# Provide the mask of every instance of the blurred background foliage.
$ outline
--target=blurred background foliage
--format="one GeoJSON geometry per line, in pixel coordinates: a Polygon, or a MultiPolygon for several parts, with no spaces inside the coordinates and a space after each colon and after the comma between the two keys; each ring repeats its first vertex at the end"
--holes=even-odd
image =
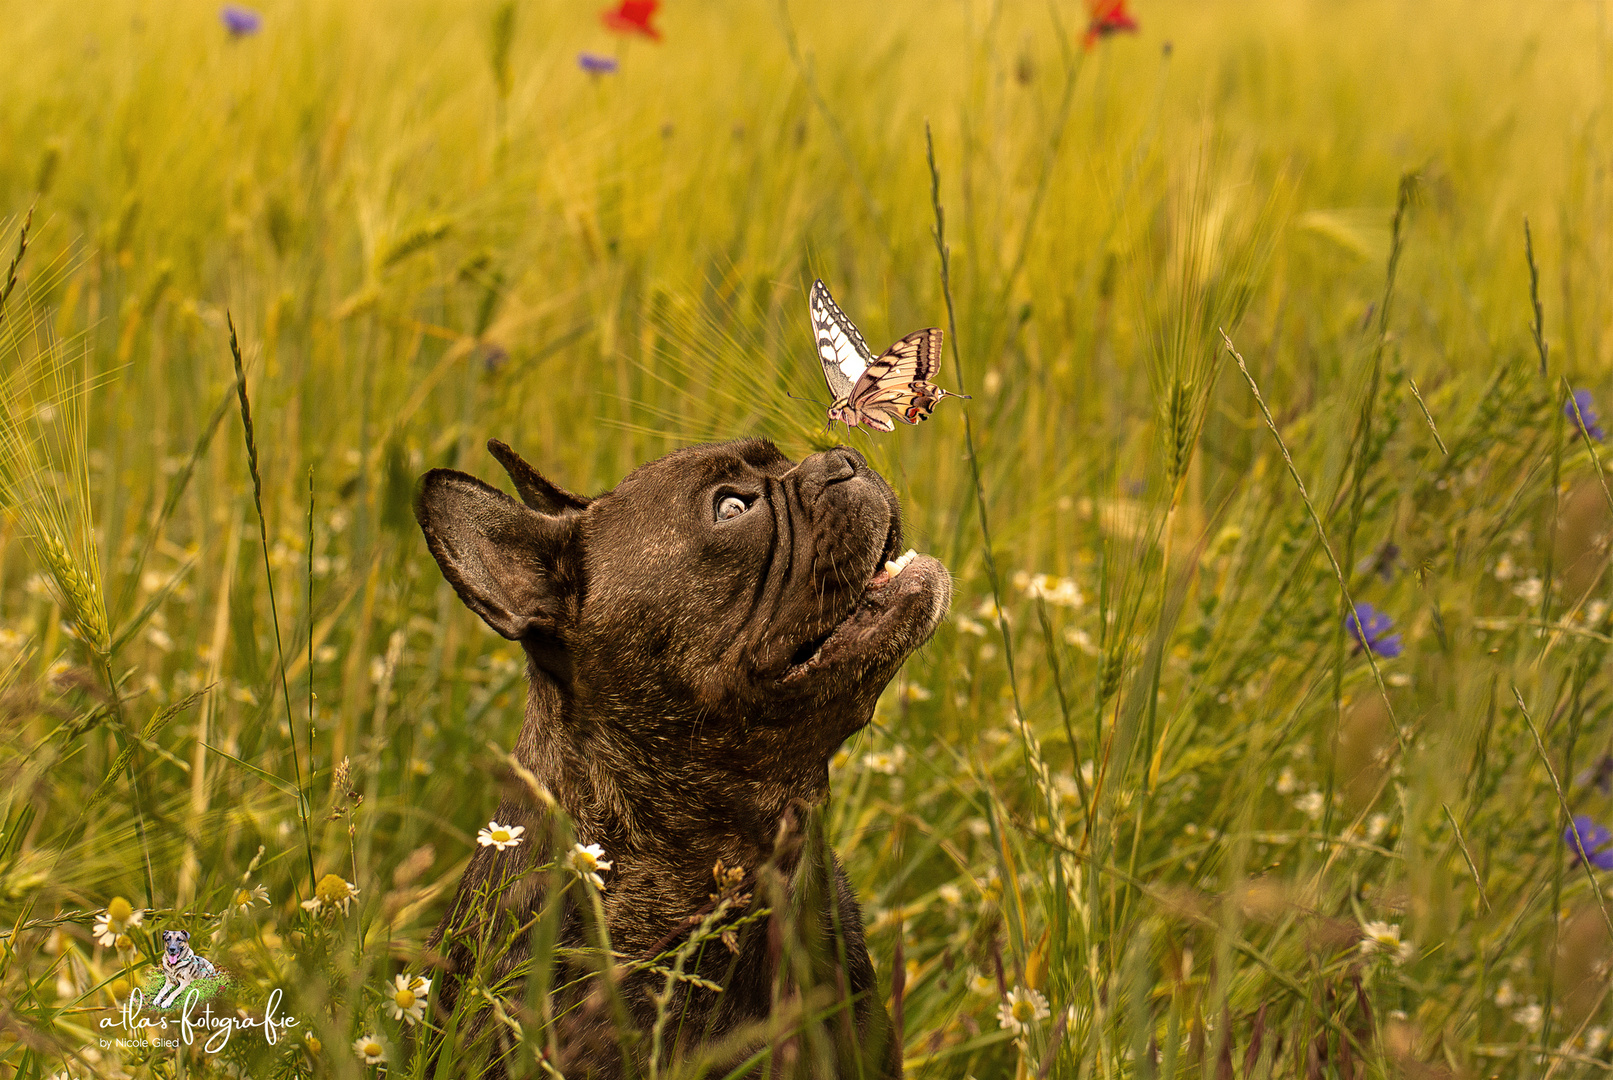
{"type": "Polygon", "coordinates": [[[1613,784],[1606,664],[1609,497],[1594,410],[1611,365],[1606,3],[1142,2],[1139,32],[1083,42],[1090,11],[1070,4],[721,5],[673,0],[654,17],[662,38],[612,33],[589,4],[265,2],[257,29],[232,34],[211,4],[0,3],[9,48],[0,72],[0,207],[9,259],[33,213],[0,335],[0,648],[5,828],[0,833],[0,1075],[359,1072],[353,1038],[379,1031],[395,1069],[425,1067],[383,1002],[448,901],[522,716],[521,658],[461,607],[426,555],[408,505],[416,476],[438,465],[499,477],[482,443],[498,436],[567,488],[599,492],[641,462],[688,441],[766,435],[796,456],[846,437],[902,495],[909,541],[954,571],[954,614],[835,763],[834,839],[861,896],[886,991],[899,936],[910,1075],[1593,1075],[1604,1071],[1612,932],[1596,871],[1613,784]],[[932,131],[958,339],[938,382],[974,396],[892,436],[824,435],[812,347],[804,289],[821,276],[875,347],[946,318],[925,128],[932,131]],[[279,985],[322,1044],[238,1039],[224,1056],[101,1051],[93,1032],[169,924],[190,927],[254,1009],[279,985]],[[263,534],[242,439],[226,315],[239,331],[260,457],[263,534]],[[117,896],[148,912],[123,946],[96,944],[91,923],[117,896]],[[360,890],[335,924],[299,906],[331,872],[360,890]],[[1346,629],[1347,589],[1372,647],[1346,629]],[[582,51],[616,60],[615,72],[583,71],[582,51]],[[259,883],[269,898],[220,919],[259,883]],[[1295,471],[1256,406],[1256,383],[1295,471]]]}

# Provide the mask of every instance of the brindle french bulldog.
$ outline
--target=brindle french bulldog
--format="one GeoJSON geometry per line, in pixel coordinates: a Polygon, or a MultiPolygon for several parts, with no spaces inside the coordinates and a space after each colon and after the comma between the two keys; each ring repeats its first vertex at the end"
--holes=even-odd
{"type": "MultiPolygon", "coordinates": [[[[801,820],[828,798],[828,761],[843,741],[870,721],[878,695],[906,657],[932,635],[950,603],[950,576],[937,559],[901,556],[901,514],[895,493],[855,450],[836,448],[791,463],[769,441],[749,440],[682,449],[635,470],[612,490],[589,500],[554,486],[502,442],[488,443],[520,493],[520,503],[464,472],[434,469],[421,482],[415,510],[430,549],[459,597],[498,633],[525,646],[531,691],[513,758],[529,774],[499,804],[497,821],[523,825],[532,841],[502,852],[479,846],[434,940],[443,964],[438,1014],[445,1022],[475,967],[474,944],[488,927],[531,926],[542,910],[547,873],[521,873],[563,853],[544,850],[549,822],[530,790],[545,788],[573,823],[577,843],[601,845],[610,866],[600,896],[611,949],[618,958],[648,958],[671,949],[712,906],[714,864],[745,870],[744,890],[775,907],[771,920],[754,920],[732,938],[735,953],[712,941],[686,968],[724,987],[720,993],[679,981],[662,1060],[729,1043],[715,1076],[769,1044],[752,1033],[802,980],[778,937],[784,909],[815,922],[834,960],[819,986],[839,987],[841,1041],[832,1053],[810,1039],[773,1043],[772,1075],[896,1076],[900,1058],[865,945],[856,901],[838,865],[801,820]],[[766,896],[766,876],[783,895],[766,896]]],[[[643,1072],[664,971],[629,974],[607,995],[593,977],[556,992],[561,1070],[569,1077],[643,1072]]],[[[574,883],[556,944],[584,950],[600,943],[590,901],[574,883]]],[[[528,960],[528,932],[474,977],[489,986],[528,960]]],[[[479,1024],[496,1060],[502,1024],[479,1024]]]]}

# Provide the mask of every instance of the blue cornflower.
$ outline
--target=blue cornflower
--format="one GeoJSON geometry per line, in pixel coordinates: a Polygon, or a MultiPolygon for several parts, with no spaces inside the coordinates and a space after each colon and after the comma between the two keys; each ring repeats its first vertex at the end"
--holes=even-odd
{"type": "Polygon", "coordinates": [[[594,75],[617,73],[620,64],[615,58],[587,52],[583,52],[578,55],[578,66],[584,71],[594,75]]]}
{"type": "Polygon", "coordinates": [[[1368,603],[1355,604],[1355,611],[1346,616],[1345,627],[1358,641],[1374,654],[1389,658],[1398,657],[1402,650],[1401,635],[1389,632],[1393,630],[1393,621],[1391,617],[1368,603]]]}
{"type": "Polygon", "coordinates": [[[1597,413],[1594,409],[1590,391],[1585,389],[1580,389],[1573,392],[1572,400],[1565,403],[1563,410],[1565,416],[1579,424],[1588,436],[1598,441],[1605,440],[1605,433],[1599,422],[1597,413]]]}
{"type": "Polygon", "coordinates": [[[1579,860],[1582,850],[1587,861],[1596,868],[1606,870],[1613,869],[1613,831],[1596,823],[1589,815],[1576,815],[1568,828],[1564,830],[1564,839],[1575,861],[1579,860]]]}
{"type": "Polygon", "coordinates": [[[220,11],[220,18],[228,32],[234,37],[242,37],[254,34],[261,28],[262,20],[260,13],[252,9],[235,5],[225,5],[220,11]]]}

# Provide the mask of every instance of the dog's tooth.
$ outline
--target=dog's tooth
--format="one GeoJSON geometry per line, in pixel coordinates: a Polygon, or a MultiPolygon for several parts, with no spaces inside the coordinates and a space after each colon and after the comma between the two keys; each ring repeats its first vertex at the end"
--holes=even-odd
{"type": "Polygon", "coordinates": [[[914,549],[909,549],[895,560],[889,561],[885,564],[885,570],[891,578],[897,577],[913,559],[917,554],[914,549]]]}

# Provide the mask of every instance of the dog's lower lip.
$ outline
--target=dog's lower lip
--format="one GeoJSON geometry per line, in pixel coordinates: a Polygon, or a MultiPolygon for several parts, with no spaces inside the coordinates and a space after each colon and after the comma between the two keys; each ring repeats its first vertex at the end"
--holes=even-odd
{"type": "MultiPolygon", "coordinates": [[[[803,643],[792,655],[785,674],[786,678],[799,674],[812,665],[819,657],[824,647],[849,623],[867,608],[872,597],[896,580],[913,560],[920,557],[916,551],[910,549],[895,560],[882,559],[883,564],[872,576],[862,592],[840,621],[826,632],[803,643]]],[[[888,550],[881,555],[893,554],[888,550]]]]}

